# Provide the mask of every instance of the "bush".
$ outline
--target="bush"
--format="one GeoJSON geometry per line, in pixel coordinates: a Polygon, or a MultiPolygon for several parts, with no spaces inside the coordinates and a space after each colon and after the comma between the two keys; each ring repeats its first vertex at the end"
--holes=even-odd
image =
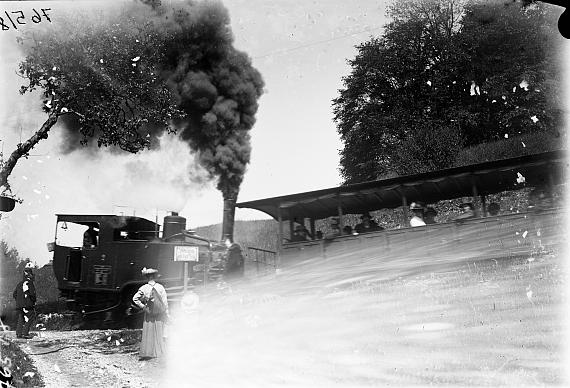
{"type": "Polygon", "coordinates": [[[59,298],[59,293],[57,281],[54,274],[52,265],[49,264],[35,270],[35,278],[34,283],[36,288],[37,298],[37,304],[46,304],[50,305],[57,302],[59,298]]]}
{"type": "Polygon", "coordinates": [[[36,318],[35,329],[40,331],[45,330],[54,330],[58,331],[71,330],[73,326],[73,317],[68,314],[63,314],[55,312],[51,312],[46,314],[42,313],[38,313],[36,318]]]}
{"type": "Polygon", "coordinates": [[[450,126],[446,126],[443,122],[437,121],[425,121],[418,124],[417,128],[411,132],[407,140],[406,139],[392,156],[395,167],[395,172],[399,175],[408,175],[412,174],[438,170],[452,166],[456,156],[463,144],[462,135],[458,127],[450,126]]]}
{"type": "Polygon", "coordinates": [[[539,132],[529,134],[521,135],[493,142],[484,143],[471,147],[465,148],[459,152],[455,161],[455,166],[462,166],[509,158],[534,154],[556,150],[565,149],[566,140],[565,136],[558,133],[550,132],[539,132]]]}
{"type": "Polygon", "coordinates": [[[1,343],[2,364],[3,370],[9,369],[12,377],[12,386],[24,388],[29,387],[36,387],[45,385],[38,371],[30,358],[11,340],[4,337],[0,339],[1,343]]]}

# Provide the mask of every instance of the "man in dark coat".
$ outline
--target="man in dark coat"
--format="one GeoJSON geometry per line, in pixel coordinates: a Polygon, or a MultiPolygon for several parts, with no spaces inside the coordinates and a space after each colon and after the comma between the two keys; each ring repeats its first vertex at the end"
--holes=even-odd
{"type": "Polygon", "coordinates": [[[13,296],[16,301],[16,307],[18,314],[18,319],[16,333],[17,338],[22,338],[29,339],[33,337],[28,334],[35,315],[36,291],[34,283],[34,275],[32,271],[33,266],[29,262],[24,269],[23,280],[19,282],[14,291],[13,296]]]}
{"type": "Polygon", "coordinates": [[[371,213],[365,212],[367,213],[362,214],[361,218],[362,222],[356,225],[355,228],[355,232],[359,234],[377,231],[383,230],[384,228],[378,225],[372,218],[370,214],[371,213]]]}
{"type": "Polygon", "coordinates": [[[89,225],[88,229],[84,232],[83,239],[83,248],[95,248],[97,245],[98,235],[98,231],[94,229],[94,225],[89,225]]]}
{"type": "Polygon", "coordinates": [[[228,249],[226,255],[227,259],[225,271],[226,278],[238,277],[244,275],[244,258],[241,246],[236,243],[229,243],[228,249]]]}

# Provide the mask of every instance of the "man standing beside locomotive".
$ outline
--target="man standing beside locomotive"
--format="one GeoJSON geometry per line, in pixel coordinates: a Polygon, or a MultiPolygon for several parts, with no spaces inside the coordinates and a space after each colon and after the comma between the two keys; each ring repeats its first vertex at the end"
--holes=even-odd
{"type": "Polygon", "coordinates": [[[163,286],[155,281],[158,276],[158,270],[150,268],[143,268],[142,273],[147,279],[147,283],[140,287],[136,294],[133,297],[133,303],[144,311],[144,318],[141,343],[139,355],[141,360],[146,360],[163,356],[166,351],[166,345],[165,340],[166,334],[165,327],[169,314],[167,296],[166,292],[163,286]]]}
{"type": "Polygon", "coordinates": [[[23,276],[23,280],[19,282],[14,291],[13,296],[16,301],[16,307],[18,314],[18,318],[16,330],[16,334],[17,338],[29,339],[33,338],[29,333],[35,314],[36,292],[34,282],[33,266],[29,261],[25,266],[23,276]]]}

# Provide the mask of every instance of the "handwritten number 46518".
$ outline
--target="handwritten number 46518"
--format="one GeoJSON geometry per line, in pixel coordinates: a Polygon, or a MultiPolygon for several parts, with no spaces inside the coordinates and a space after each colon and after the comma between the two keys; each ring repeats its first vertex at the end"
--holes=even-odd
{"type": "MultiPolygon", "coordinates": [[[[10,25],[15,29],[17,29],[17,25],[22,25],[26,24],[25,20],[26,18],[23,11],[11,11],[13,12],[3,11],[6,16],[7,20],[5,22],[4,17],[0,16],[0,25],[2,30],[10,30],[10,25]]],[[[32,10],[34,14],[31,17],[32,22],[36,24],[42,22],[42,16],[49,22],[51,23],[51,20],[47,12],[52,10],[49,8],[41,8],[41,15],[34,7],[32,10]]]]}

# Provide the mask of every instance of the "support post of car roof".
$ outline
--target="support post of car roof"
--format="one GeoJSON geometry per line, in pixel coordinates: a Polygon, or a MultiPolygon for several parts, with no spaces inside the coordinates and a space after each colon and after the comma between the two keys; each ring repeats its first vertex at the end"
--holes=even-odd
{"type": "Polygon", "coordinates": [[[479,208],[475,202],[478,200],[478,192],[475,178],[472,174],[471,178],[472,188],[473,204],[475,217],[480,217],[480,213],[479,208]]]}
{"type": "Polygon", "coordinates": [[[276,268],[280,268],[281,264],[282,247],[283,243],[283,221],[281,204],[280,201],[277,205],[278,230],[278,240],[277,249],[278,247],[277,253],[277,257],[276,268]]]}
{"type": "Polygon", "coordinates": [[[340,193],[337,194],[338,204],[338,212],[339,224],[340,234],[341,236],[344,234],[343,227],[344,229],[343,214],[341,199],[340,193]]]}
{"type": "Polygon", "coordinates": [[[554,189],[555,186],[553,174],[553,169],[548,169],[548,190],[550,193],[549,199],[550,203],[549,206],[554,207],[555,206],[555,202],[554,189]]]}
{"type": "Polygon", "coordinates": [[[403,227],[407,227],[408,225],[408,212],[407,201],[406,196],[402,194],[402,199],[403,217],[403,227]]]}

